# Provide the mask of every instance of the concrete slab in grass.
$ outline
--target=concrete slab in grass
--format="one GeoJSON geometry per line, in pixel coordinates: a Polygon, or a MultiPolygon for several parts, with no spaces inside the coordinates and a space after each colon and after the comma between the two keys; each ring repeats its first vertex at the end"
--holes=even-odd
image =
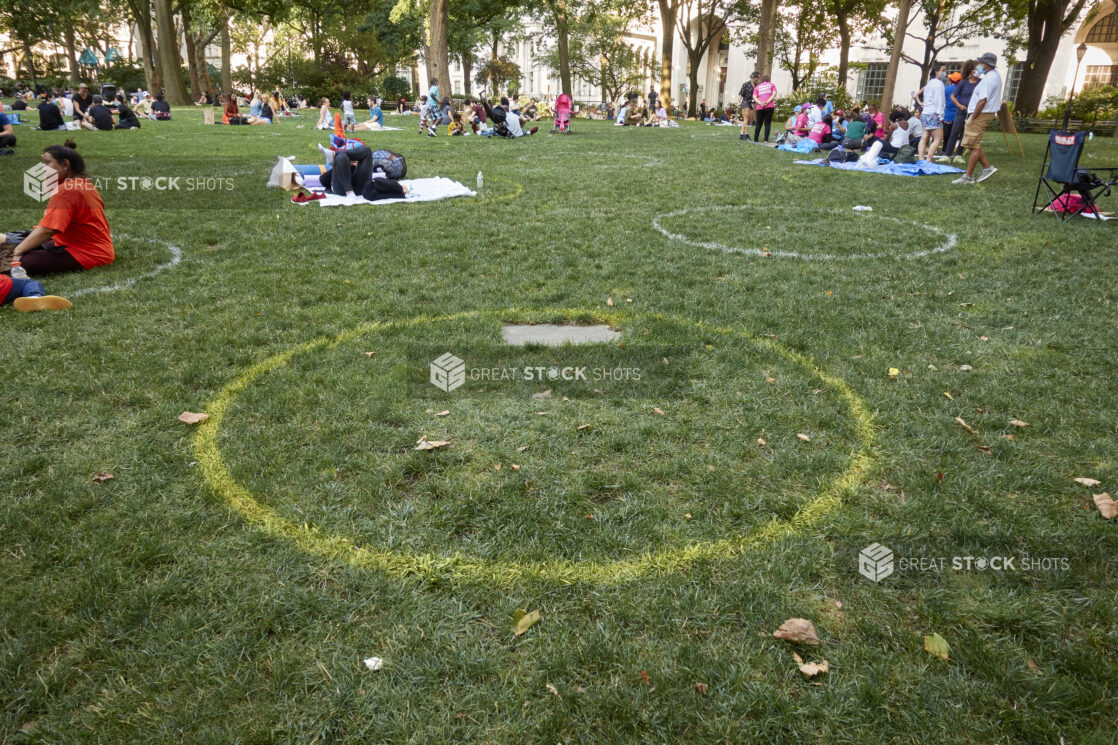
{"type": "Polygon", "coordinates": [[[525,324],[523,325],[507,325],[502,327],[502,335],[506,343],[515,346],[524,346],[528,344],[538,344],[548,346],[560,346],[567,343],[572,344],[608,343],[620,339],[621,334],[605,325],[585,326],[545,324],[525,324]]]}

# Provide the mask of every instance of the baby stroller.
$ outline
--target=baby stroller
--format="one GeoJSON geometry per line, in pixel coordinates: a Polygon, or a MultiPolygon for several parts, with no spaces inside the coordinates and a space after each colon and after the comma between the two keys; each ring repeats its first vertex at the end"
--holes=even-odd
{"type": "Polygon", "coordinates": [[[572,105],[571,99],[566,93],[562,93],[557,97],[555,105],[555,115],[554,126],[550,134],[554,134],[557,132],[570,134],[570,122],[572,105]]]}

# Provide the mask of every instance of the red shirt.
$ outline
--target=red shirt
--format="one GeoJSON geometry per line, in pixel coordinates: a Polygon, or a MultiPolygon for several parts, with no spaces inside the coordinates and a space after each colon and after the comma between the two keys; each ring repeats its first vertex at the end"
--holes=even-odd
{"type": "Polygon", "coordinates": [[[0,274],[0,304],[4,303],[13,286],[13,283],[11,279],[8,275],[0,274]]]}
{"type": "Polygon", "coordinates": [[[91,181],[82,177],[74,177],[60,183],[56,192],[51,198],[39,227],[59,231],[52,237],[56,245],[62,247],[85,269],[112,263],[115,257],[110,231],[106,220],[102,198],[91,181]]]}

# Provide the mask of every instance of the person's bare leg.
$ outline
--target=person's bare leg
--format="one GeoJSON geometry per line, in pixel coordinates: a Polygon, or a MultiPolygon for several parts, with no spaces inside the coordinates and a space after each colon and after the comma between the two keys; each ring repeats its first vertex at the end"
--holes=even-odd
{"type": "Polygon", "coordinates": [[[926,129],[922,134],[917,150],[918,150],[918,160],[925,160],[925,153],[930,132],[926,129]]]}
{"type": "Polygon", "coordinates": [[[935,156],[939,148],[943,138],[943,129],[933,130],[930,152],[927,159],[932,160],[935,156]]]}
{"type": "Polygon", "coordinates": [[[973,174],[976,166],[980,159],[986,161],[980,144],[972,149],[969,157],[967,170],[966,173],[967,176],[973,178],[973,174]]]}

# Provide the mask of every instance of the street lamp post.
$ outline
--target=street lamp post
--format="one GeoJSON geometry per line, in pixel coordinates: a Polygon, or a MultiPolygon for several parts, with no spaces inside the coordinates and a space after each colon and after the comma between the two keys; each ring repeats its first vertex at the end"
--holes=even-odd
{"type": "Polygon", "coordinates": [[[1076,80],[1078,79],[1078,73],[1080,68],[1080,64],[1087,50],[1087,44],[1081,43],[1076,49],[1077,64],[1070,91],[1069,98],[1065,111],[1065,116],[1063,124],[1063,132],[1069,131],[1070,113],[1072,104],[1074,100],[1074,92],[1076,80]]]}

